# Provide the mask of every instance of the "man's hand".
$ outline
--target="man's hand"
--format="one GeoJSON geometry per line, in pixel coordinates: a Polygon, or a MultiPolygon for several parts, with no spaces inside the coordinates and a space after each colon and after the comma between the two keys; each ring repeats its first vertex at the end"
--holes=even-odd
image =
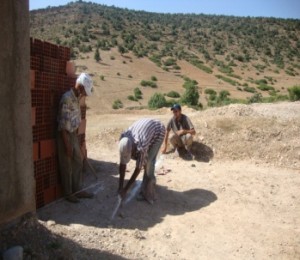
{"type": "Polygon", "coordinates": [[[179,137],[180,136],[185,134],[185,130],[181,129],[183,130],[180,130],[176,131],[176,133],[179,137]]]}

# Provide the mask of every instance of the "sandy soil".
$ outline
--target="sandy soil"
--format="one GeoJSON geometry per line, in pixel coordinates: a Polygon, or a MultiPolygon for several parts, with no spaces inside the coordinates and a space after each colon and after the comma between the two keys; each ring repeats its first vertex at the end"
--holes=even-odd
{"type": "MultiPolygon", "coordinates": [[[[117,142],[120,132],[137,119],[143,116],[158,118],[167,123],[171,111],[164,109],[157,111],[129,111],[112,115],[100,114],[92,108],[88,111],[88,126],[87,135],[89,159],[99,178],[96,180],[87,166],[85,176],[85,187],[96,195],[92,200],[83,200],[78,204],[71,204],[62,199],[39,210],[37,220],[27,220],[12,234],[6,234],[6,239],[11,236],[10,244],[22,244],[25,248],[27,258],[35,257],[39,259],[300,259],[300,199],[300,180],[299,169],[300,155],[299,120],[300,102],[297,103],[265,104],[247,106],[237,105],[197,112],[184,107],[184,112],[190,116],[195,125],[197,132],[193,149],[196,159],[189,162],[170,153],[159,158],[160,165],[157,169],[157,190],[158,200],[152,205],[134,198],[123,206],[111,222],[110,218],[117,200],[116,192],[118,183],[118,157],[117,142]]],[[[126,176],[129,179],[134,168],[134,163],[130,162],[126,176]]]]}

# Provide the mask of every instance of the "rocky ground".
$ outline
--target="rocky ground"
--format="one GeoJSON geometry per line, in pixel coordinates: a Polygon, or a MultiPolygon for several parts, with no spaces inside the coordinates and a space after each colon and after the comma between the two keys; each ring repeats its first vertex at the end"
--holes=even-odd
{"type": "MultiPolygon", "coordinates": [[[[214,259],[300,259],[300,223],[299,219],[300,207],[300,159],[300,102],[274,104],[236,105],[199,111],[184,108],[183,112],[190,116],[197,131],[193,148],[195,159],[191,161],[184,160],[171,153],[159,157],[157,171],[157,190],[158,200],[152,205],[134,198],[123,205],[113,220],[110,219],[117,200],[116,194],[118,179],[118,157],[117,142],[120,132],[137,119],[143,117],[157,118],[166,123],[171,115],[169,110],[163,109],[156,111],[125,111],[114,114],[105,114],[97,113],[92,109],[88,110],[88,126],[87,135],[89,159],[98,176],[97,181],[86,166],[85,188],[95,194],[95,199],[83,200],[78,204],[71,204],[63,200],[58,201],[38,210],[36,217],[26,218],[16,228],[1,232],[0,238],[1,250],[17,244],[23,246],[27,259],[214,259]]],[[[126,177],[129,178],[135,164],[131,162],[126,177]]],[[[141,175],[136,185],[140,183],[141,175]]]]}

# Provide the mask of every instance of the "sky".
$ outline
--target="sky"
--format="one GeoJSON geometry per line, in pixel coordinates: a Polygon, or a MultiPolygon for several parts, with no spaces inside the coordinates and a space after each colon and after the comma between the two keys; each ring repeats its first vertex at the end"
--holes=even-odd
{"type": "MultiPolygon", "coordinates": [[[[186,13],[227,15],[259,17],[268,17],[289,18],[300,19],[300,0],[95,0],[90,2],[108,5],[109,6],[113,5],[117,7],[163,13],[186,13]]],[[[64,5],[72,1],[70,0],[29,0],[30,10],[45,8],[49,6],[55,6],[64,5]]]]}

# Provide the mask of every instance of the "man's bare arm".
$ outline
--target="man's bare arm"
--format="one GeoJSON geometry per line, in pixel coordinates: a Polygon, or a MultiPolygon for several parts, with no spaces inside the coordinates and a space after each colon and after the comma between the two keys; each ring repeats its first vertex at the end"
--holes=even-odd
{"type": "Polygon", "coordinates": [[[168,140],[169,136],[170,130],[167,130],[165,136],[163,144],[164,142],[164,144],[161,150],[161,151],[163,154],[166,153],[168,140]]]}

